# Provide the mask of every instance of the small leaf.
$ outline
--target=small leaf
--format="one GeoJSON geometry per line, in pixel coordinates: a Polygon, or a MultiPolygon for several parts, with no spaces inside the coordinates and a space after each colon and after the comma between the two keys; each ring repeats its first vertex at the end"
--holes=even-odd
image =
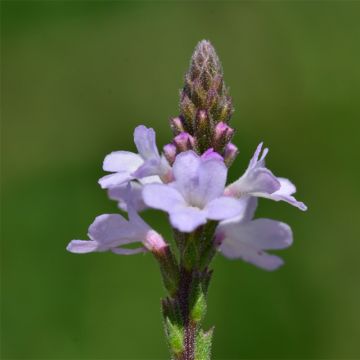
{"type": "Polygon", "coordinates": [[[195,360],[210,360],[211,354],[212,337],[214,328],[213,328],[206,332],[206,333],[202,330],[199,331],[196,337],[195,356],[195,360]]]}
{"type": "Polygon", "coordinates": [[[171,323],[171,322],[168,317],[167,319],[166,317],[166,331],[168,338],[169,345],[172,352],[176,355],[180,353],[184,350],[184,340],[183,329],[179,326],[176,324],[171,323]]]}

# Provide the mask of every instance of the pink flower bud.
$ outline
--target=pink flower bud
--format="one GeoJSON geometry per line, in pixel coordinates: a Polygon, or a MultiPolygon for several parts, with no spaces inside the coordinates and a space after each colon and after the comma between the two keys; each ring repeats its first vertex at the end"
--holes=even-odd
{"type": "Polygon", "coordinates": [[[176,151],[177,153],[176,146],[173,144],[168,144],[163,147],[164,157],[165,155],[165,157],[171,165],[174,163],[176,156],[176,151]]]}
{"type": "Polygon", "coordinates": [[[239,152],[237,147],[232,143],[228,143],[225,147],[224,156],[224,160],[226,165],[229,167],[232,163],[238,154],[239,152]]]}
{"type": "Polygon", "coordinates": [[[182,121],[181,117],[175,117],[170,120],[170,126],[174,133],[177,134],[185,131],[183,123],[183,119],[182,121]]]}
{"type": "Polygon", "coordinates": [[[193,149],[195,145],[195,143],[194,139],[189,133],[185,132],[181,132],[180,134],[175,137],[173,141],[178,151],[181,152],[193,149]]]}
{"type": "Polygon", "coordinates": [[[224,144],[230,141],[234,133],[234,129],[230,127],[225,123],[224,122],[220,122],[216,125],[215,132],[215,139],[216,143],[222,143],[224,144]]]}
{"type": "Polygon", "coordinates": [[[150,251],[153,252],[160,253],[167,245],[160,234],[153,230],[149,230],[146,235],[144,242],[143,242],[145,247],[150,251]]]}

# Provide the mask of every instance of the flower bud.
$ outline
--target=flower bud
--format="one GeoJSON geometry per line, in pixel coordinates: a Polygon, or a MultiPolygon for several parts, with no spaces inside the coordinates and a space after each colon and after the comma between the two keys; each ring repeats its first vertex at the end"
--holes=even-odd
{"type": "Polygon", "coordinates": [[[230,127],[225,123],[224,122],[220,122],[216,125],[215,130],[214,139],[216,143],[220,143],[224,144],[228,143],[231,139],[234,133],[234,129],[230,127]]]}
{"type": "Polygon", "coordinates": [[[173,141],[179,153],[180,152],[181,152],[194,149],[195,145],[195,143],[194,139],[190,134],[186,132],[183,132],[181,133],[175,137],[173,141]]]}
{"type": "Polygon", "coordinates": [[[171,119],[170,120],[170,126],[174,133],[176,135],[180,133],[185,131],[183,123],[183,119],[182,121],[181,117],[176,117],[171,119]]]}
{"type": "Polygon", "coordinates": [[[161,253],[167,246],[166,242],[163,240],[162,236],[155,231],[153,230],[149,230],[146,235],[144,242],[144,246],[150,251],[154,253],[161,253]]]}
{"type": "Polygon", "coordinates": [[[163,147],[163,149],[164,155],[167,160],[171,166],[174,162],[176,157],[177,149],[176,151],[176,146],[173,144],[168,144],[163,147]]]}
{"type": "Polygon", "coordinates": [[[235,159],[239,152],[237,147],[232,143],[228,143],[225,147],[224,154],[224,161],[227,166],[230,167],[230,166],[235,159]]]}

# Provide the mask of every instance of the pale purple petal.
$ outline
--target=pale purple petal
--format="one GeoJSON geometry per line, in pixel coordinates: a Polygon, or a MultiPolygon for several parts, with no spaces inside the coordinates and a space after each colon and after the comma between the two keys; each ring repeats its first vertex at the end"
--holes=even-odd
{"type": "Polygon", "coordinates": [[[137,126],[134,132],[134,141],[138,150],[138,151],[142,158],[146,160],[152,158],[159,158],[159,153],[156,145],[155,132],[152,128],[148,128],[142,125],[137,126]]]}
{"type": "Polygon", "coordinates": [[[192,196],[198,199],[198,200],[203,206],[213,199],[215,199],[223,194],[226,182],[227,174],[227,168],[224,163],[222,158],[212,158],[210,159],[203,159],[200,164],[198,168],[198,186],[192,188],[193,192],[192,196]]]}
{"type": "Polygon", "coordinates": [[[230,259],[241,259],[254,265],[265,270],[271,271],[275,270],[279,267],[284,263],[280,257],[273,255],[271,255],[261,250],[256,249],[251,247],[246,244],[238,242],[234,242],[224,241],[219,249],[222,254],[226,257],[230,259]]]}
{"type": "Polygon", "coordinates": [[[205,160],[210,159],[215,159],[222,160],[223,162],[223,157],[218,153],[213,150],[213,148],[210,148],[201,155],[201,158],[205,160]]]}
{"type": "Polygon", "coordinates": [[[68,245],[66,249],[70,252],[75,253],[82,254],[97,251],[98,247],[98,243],[96,241],[90,240],[85,241],[83,240],[72,240],[68,245]]]}
{"type": "Polygon", "coordinates": [[[248,196],[240,199],[241,200],[242,200],[246,203],[245,207],[246,207],[242,221],[249,221],[253,219],[258,203],[258,201],[257,197],[252,196],[248,196]]]}
{"type": "Polygon", "coordinates": [[[115,248],[111,249],[112,252],[119,255],[132,255],[140,253],[143,253],[149,251],[144,247],[140,247],[132,249],[117,247],[119,248],[115,248]]]}
{"type": "MultiPolygon", "coordinates": [[[[125,199],[127,192],[127,186],[124,184],[117,187],[111,188],[108,191],[108,195],[110,199],[118,201],[118,207],[123,210],[127,212],[127,205],[125,199]]],[[[138,211],[143,211],[146,207],[142,195],[143,185],[135,181],[131,183],[132,191],[132,204],[134,208],[138,211]]]]}
{"type": "Polygon", "coordinates": [[[117,172],[119,173],[110,174],[103,177],[99,179],[98,183],[100,184],[101,188],[105,189],[109,189],[113,187],[115,187],[128,182],[129,181],[133,179],[133,175],[132,177],[128,172],[117,172]]]}
{"type": "Polygon", "coordinates": [[[149,184],[144,186],[143,193],[143,198],[146,205],[150,207],[168,212],[175,211],[178,207],[182,207],[186,206],[185,201],[180,193],[174,188],[167,185],[161,184],[149,184]]]}
{"type": "Polygon", "coordinates": [[[104,214],[95,218],[94,222],[90,225],[88,233],[89,238],[97,242],[103,247],[111,248],[119,245],[125,243],[123,237],[127,230],[129,226],[128,221],[119,214],[104,214]]]}
{"type": "Polygon", "coordinates": [[[276,201],[284,201],[298,208],[303,211],[307,211],[307,206],[302,202],[296,200],[291,194],[292,194],[297,191],[296,190],[295,186],[287,179],[282,178],[278,178],[279,181],[281,185],[280,189],[275,192],[271,194],[256,194],[256,196],[258,196],[270,199],[276,201]]]}
{"type": "Polygon", "coordinates": [[[170,221],[173,227],[177,229],[182,232],[190,232],[194,231],[197,227],[206,223],[206,215],[205,211],[192,207],[184,207],[170,213],[170,221]]]}
{"type": "Polygon", "coordinates": [[[248,169],[242,177],[232,184],[226,189],[227,193],[237,195],[235,196],[240,196],[248,194],[255,194],[261,193],[270,194],[276,191],[280,188],[280,183],[270,170],[261,167],[259,168],[256,167],[252,169],[248,169]]]}
{"type": "Polygon", "coordinates": [[[229,197],[224,196],[215,199],[208,203],[204,210],[207,214],[207,218],[214,220],[222,220],[231,218],[242,215],[246,209],[246,203],[242,201],[229,197]]]}
{"type": "Polygon", "coordinates": [[[123,151],[117,151],[109,154],[105,157],[103,164],[103,170],[111,172],[126,172],[130,173],[134,171],[143,163],[143,159],[137,154],[131,152],[123,151]]]}
{"type": "Polygon", "coordinates": [[[194,152],[190,150],[190,151],[183,152],[177,155],[176,159],[173,165],[173,172],[177,185],[178,189],[188,188],[189,179],[197,178],[197,173],[199,165],[201,161],[200,157],[194,152]]]}
{"type": "Polygon", "coordinates": [[[283,249],[288,247],[292,244],[293,238],[291,228],[285,223],[269,219],[260,218],[252,221],[244,222],[232,222],[230,221],[224,224],[220,224],[217,231],[223,233],[228,242],[234,242],[246,244],[259,250],[266,250],[283,249]]]}

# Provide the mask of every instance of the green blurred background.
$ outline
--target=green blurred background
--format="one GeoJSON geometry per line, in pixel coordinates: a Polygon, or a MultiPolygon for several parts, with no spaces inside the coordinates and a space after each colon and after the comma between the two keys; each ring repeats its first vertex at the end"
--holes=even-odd
{"type": "MultiPolygon", "coordinates": [[[[216,325],[213,353],[215,359],[266,358],[360,358],[359,210],[360,58],[360,2],[120,2],[2,1],[1,63],[2,69],[2,184],[1,210],[2,229],[1,354],[4,359],[164,359],[168,356],[162,330],[159,298],[164,295],[156,263],[150,255],[122,257],[107,253],[78,256],[65,252],[66,244],[73,238],[86,238],[87,228],[97,214],[117,212],[116,206],[97,185],[104,156],[113,150],[134,149],[132,131],[138,123],[156,128],[160,147],[172,137],[167,119],[178,114],[178,92],[193,49],[198,41],[205,38],[213,42],[223,63],[226,83],[230,86],[236,110],[232,123],[237,130],[235,141],[242,151],[230,174],[232,179],[241,174],[259,141],[263,140],[271,149],[267,164],[276,174],[291,178],[298,186],[298,198],[310,207],[306,214],[283,203],[261,201],[257,215],[285,221],[293,227],[295,246],[281,253],[287,264],[276,273],[267,273],[240,261],[229,261],[219,256],[214,263],[215,272],[210,290],[207,326],[216,325]]],[[[171,235],[164,214],[152,212],[144,216],[165,236],[171,235]]]]}

